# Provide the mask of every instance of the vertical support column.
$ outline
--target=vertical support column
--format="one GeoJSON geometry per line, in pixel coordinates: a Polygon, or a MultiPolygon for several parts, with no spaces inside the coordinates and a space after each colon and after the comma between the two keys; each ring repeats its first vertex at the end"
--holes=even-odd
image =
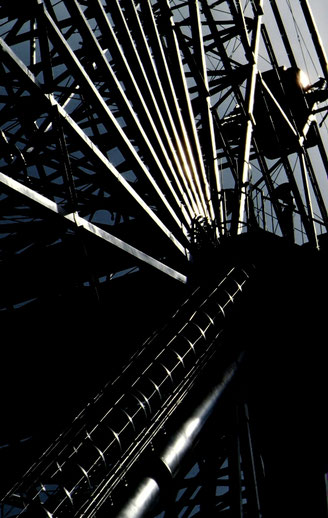
{"type": "Polygon", "coordinates": [[[262,514],[260,504],[260,499],[258,483],[258,474],[256,468],[256,464],[253,446],[253,442],[250,427],[248,409],[247,404],[244,404],[240,409],[240,420],[242,431],[241,435],[242,439],[243,467],[247,499],[247,506],[248,514],[254,518],[261,518],[262,514]]]}
{"type": "Polygon", "coordinates": [[[242,479],[241,456],[240,426],[238,411],[238,406],[233,409],[233,423],[230,439],[230,454],[228,459],[230,486],[229,491],[229,498],[231,514],[232,518],[243,518],[244,514],[243,512],[242,479]]]}
{"type": "Polygon", "coordinates": [[[258,71],[257,61],[258,57],[261,30],[261,26],[263,11],[263,0],[258,0],[255,5],[254,12],[256,19],[256,23],[250,48],[252,59],[250,74],[247,81],[246,106],[247,111],[246,116],[247,117],[244,143],[239,160],[239,190],[240,194],[239,211],[237,226],[237,234],[241,234],[247,218],[246,212],[246,199],[248,187],[247,186],[249,179],[249,167],[250,151],[252,134],[255,123],[253,115],[255,90],[258,71]]]}
{"type": "Polygon", "coordinates": [[[309,224],[309,233],[310,231],[309,239],[313,246],[319,251],[319,246],[317,234],[314,221],[313,209],[312,204],[311,197],[309,189],[308,176],[305,157],[304,149],[301,147],[299,155],[301,170],[302,179],[304,191],[307,207],[307,213],[309,224]]]}

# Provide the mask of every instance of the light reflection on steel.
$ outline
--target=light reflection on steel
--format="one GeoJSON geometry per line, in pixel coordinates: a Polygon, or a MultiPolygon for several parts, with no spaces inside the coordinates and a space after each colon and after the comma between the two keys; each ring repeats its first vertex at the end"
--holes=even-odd
{"type": "MultiPolygon", "coordinates": [[[[192,448],[218,403],[223,395],[225,390],[237,372],[242,361],[242,356],[226,369],[220,381],[205,398],[183,425],[175,434],[159,456],[159,460],[169,472],[169,476],[172,477],[177,473],[185,457],[192,448]]],[[[157,502],[162,488],[160,484],[153,478],[149,477],[145,477],[141,482],[130,501],[124,506],[117,516],[117,518],[139,518],[146,515],[157,502]]]]}
{"type": "MultiPolygon", "coordinates": [[[[176,281],[172,300],[182,285],[187,291],[202,254],[202,270],[212,261],[211,253],[239,233],[272,234],[289,243],[317,248],[328,227],[328,215],[316,171],[328,173],[328,165],[324,129],[314,118],[328,108],[324,105],[311,112],[304,91],[292,112],[279,69],[302,66],[276,0],[37,0],[26,2],[12,0],[0,6],[0,196],[1,322],[27,308],[27,325],[41,306],[59,323],[63,301],[71,310],[83,293],[82,301],[70,322],[73,337],[83,307],[93,340],[94,327],[94,295],[104,300],[105,322],[114,304],[119,307],[112,280],[122,281],[127,271],[140,273],[142,288],[155,277],[156,296],[160,297],[159,283],[176,281]],[[304,125],[298,126],[293,117],[306,105],[304,125]],[[264,80],[267,72],[276,74],[278,90],[264,80]],[[288,128],[288,144],[281,135],[282,122],[288,128]],[[291,201],[286,203],[281,193],[286,186],[291,201]],[[287,62],[281,64],[281,50],[287,62]]],[[[226,321],[248,280],[246,273],[236,268],[227,273],[220,258],[217,272],[212,273],[211,283],[199,287],[165,329],[136,350],[131,331],[126,355],[134,353],[128,365],[82,410],[71,427],[56,440],[2,503],[3,514],[53,517],[77,514],[91,517],[107,503],[149,449],[168,420],[181,426],[179,410],[195,387],[203,389],[202,378],[216,354],[223,371],[221,352],[226,321]],[[217,286],[217,274],[225,278],[217,286]]],[[[165,438],[156,452],[162,466],[173,475],[182,456],[201,427],[204,406],[197,417],[188,419],[168,447],[165,438]]],[[[306,0],[294,4],[302,7],[316,51],[312,77],[321,68],[327,80],[327,59],[306,0]]],[[[138,292],[130,315],[123,303],[117,329],[130,324],[129,316],[146,306],[147,295],[138,292]]],[[[232,493],[243,512],[241,463],[236,451],[236,479],[232,493]]],[[[148,497],[140,502],[140,509],[147,508],[158,488],[151,478],[145,481],[148,497]]],[[[327,102],[327,85],[311,77],[318,102],[327,102]]],[[[128,293],[129,278],[116,292],[128,293]]],[[[89,384],[90,365],[82,385],[89,384]]],[[[77,364],[75,356],[69,382],[77,364]]],[[[247,501],[247,514],[254,516],[247,501]]],[[[103,351],[95,359],[101,364],[103,351]]],[[[119,335],[111,328],[111,337],[119,335]]]]}
{"type": "MultiPolygon", "coordinates": [[[[253,270],[232,267],[217,285],[197,288],[181,307],[163,330],[150,338],[134,356],[118,378],[108,384],[82,411],[75,419],[71,428],[58,438],[4,500],[5,510],[16,517],[31,510],[35,517],[45,512],[54,518],[67,511],[86,516],[92,516],[108,499],[116,487],[129,476],[129,470],[142,456],[161,429],[168,416],[176,411],[188,396],[190,391],[214,357],[225,350],[223,335],[227,316],[233,313],[235,305],[239,302],[253,270]],[[28,503],[25,496],[28,492],[28,503]]],[[[191,444],[203,425],[234,371],[234,367],[225,372],[221,381],[197,412],[185,424],[182,430],[163,453],[162,460],[172,474],[177,469],[180,457],[191,444]]],[[[151,482],[152,492],[156,490],[151,482]]]]}

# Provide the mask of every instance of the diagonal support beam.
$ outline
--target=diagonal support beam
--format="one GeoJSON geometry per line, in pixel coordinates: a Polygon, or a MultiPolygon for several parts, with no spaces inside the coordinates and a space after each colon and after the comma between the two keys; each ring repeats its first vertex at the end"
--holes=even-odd
{"type": "MultiPolygon", "coordinates": [[[[118,171],[73,119],[69,115],[65,110],[55,99],[51,94],[44,94],[41,86],[33,74],[15,54],[5,41],[0,38],[0,49],[2,52],[2,57],[10,68],[14,68],[28,91],[36,92],[41,104],[45,106],[50,114],[55,106],[57,106],[59,115],[61,116],[63,125],[68,126],[70,131],[73,131],[74,135],[80,142],[83,149],[87,148],[88,152],[92,154],[92,158],[114,179],[119,182],[122,187],[157,225],[174,244],[183,255],[187,255],[186,249],[170,230],[135,190],[130,183],[126,181],[118,171]]],[[[166,199],[162,193],[161,198],[166,199]]],[[[180,220],[178,220],[179,226],[181,226],[180,220]]]]}
{"type": "MultiPolygon", "coordinates": [[[[115,97],[120,108],[131,126],[135,128],[140,138],[141,145],[149,157],[150,162],[155,164],[163,179],[166,187],[171,194],[185,221],[189,225],[191,220],[181,203],[181,197],[189,207],[189,201],[180,185],[178,197],[173,186],[172,177],[179,187],[179,183],[175,170],[181,167],[176,160],[174,168],[172,161],[176,158],[171,144],[170,155],[164,145],[158,129],[155,124],[154,118],[148,107],[155,103],[154,114],[156,114],[156,102],[152,94],[149,102],[149,97],[144,99],[127,60],[122,51],[114,31],[108,21],[105,26],[110,52],[114,51],[120,62],[121,69],[125,71],[125,77],[128,77],[134,99],[139,105],[141,110],[138,118],[111,66],[104,55],[102,49],[76,0],[68,0],[68,6],[73,20],[75,20],[86,45],[90,48],[95,57],[95,61],[101,70],[115,97]]],[[[197,208],[190,208],[190,213],[193,217],[195,210],[197,214],[197,208]]],[[[170,142],[169,136],[165,134],[166,140],[170,142]]],[[[102,12],[98,3],[98,9],[102,12]]]]}
{"type": "Polygon", "coordinates": [[[84,218],[80,217],[77,212],[66,214],[58,204],[33,190],[0,172],[0,183],[16,193],[19,194],[42,207],[56,214],[71,223],[81,228],[93,235],[99,238],[120,250],[129,254],[139,261],[143,262],[161,271],[167,275],[183,283],[187,283],[187,277],[181,273],[175,270],[156,259],[113,235],[88,221],[84,218]]]}
{"type": "Polygon", "coordinates": [[[187,157],[193,177],[193,181],[201,199],[204,207],[208,207],[209,214],[213,214],[212,200],[208,198],[209,194],[207,186],[204,193],[203,185],[207,185],[207,180],[206,175],[199,138],[194,118],[194,115],[185,74],[183,61],[181,55],[181,50],[174,21],[172,15],[168,0],[161,0],[158,2],[161,15],[161,23],[165,29],[166,40],[170,55],[171,62],[169,67],[166,62],[164,77],[166,76],[165,80],[170,85],[167,94],[173,97],[173,102],[177,107],[177,111],[180,121],[183,139],[187,157]]]}
{"type": "Polygon", "coordinates": [[[115,132],[119,139],[127,154],[135,163],[136,167],[147,180],[154,190],[160,201],[178,226],[181,226],[181,219],[169,203],[165,195],[161,190],[154,177],[150,172],[142,160],[134,147],[124,132],[120,125],[89,77],[84,68],[77,58],[75,54],[62,34],[54,21],[46,9],[44,9],[44,21],[48,27],[50,37],[55,45],[64,53],[68,66],[69,64],[81,83],[81,88],[93,99],[94,105],[104,117],[104,124],[107,125],[109,130],[115,132]]]}

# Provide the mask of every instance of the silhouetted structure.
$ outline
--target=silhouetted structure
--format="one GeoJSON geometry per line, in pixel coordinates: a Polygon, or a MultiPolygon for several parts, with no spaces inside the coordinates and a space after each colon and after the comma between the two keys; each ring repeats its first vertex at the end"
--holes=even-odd
{"type": "Polygon", "coordinates": [[[28,0],[12,0],[0,6],[0,163],[0,281],[0,314],[3,343],[0,449],[1,469],[1,515],[57,518],[69,516],[135,518],[145,516],[197,516],[262,517],[304,516],[327,517],[325,398],[325,309],[327,237],[327,136],[324,124],[328,81],[326,57],[307,0],[296,2],[282,15],[280,2],[207,0],[28,0]],[[287,26],[301,16],[313,68],[306,80],[300,55],[287,26]]]}

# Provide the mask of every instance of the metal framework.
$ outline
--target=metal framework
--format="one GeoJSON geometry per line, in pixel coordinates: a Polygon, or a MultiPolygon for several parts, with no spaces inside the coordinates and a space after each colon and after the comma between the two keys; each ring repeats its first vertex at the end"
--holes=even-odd
{"type": "MultiPolygon", "coordinates": [[[[262,457],[254,445],[246,401],[238,396],[222,413],[227,424],[216,433],[208,431],[228,382],[250,348],[246,338],[237,347],[232,344],[231,322],[245,324],[246,305],[257,305],[264,291],[260,281],[252,281],[253,267],[264,283],[278,265],[268,256],[272,253],[280,264],[287,253],[304,265],[304,255],[319,277],[326,246],[328,150],[326,120],[328,92],[327,59],[308,0],[293,2],[282,0],[25,0],[11,0],[0,3],[0,319],[5,338],[2,415],[5,422],[0,441],[5,467],[1,516],[10,518],[23,514],[57,516],[98,516],[141,517],[152,507],[163,516],[216,512],[228,516],[271,516],[264,503],[262,457]],[[212,483],[199,482],[201,498],[196,506],[187,502],[188,486],[202,474],[212,483]],[[14,477],[38,458],[19,483],[14,477]],[[64,433],[58,435],[74,413],[78,415],[64,433]],[[216,460],[212,459],[206,437],[210,438],[216,460]],[[254,285],[251,295],[244,295],[246,284],[254,285]],[[42,453],[43,440],[52,445],[42,453]],[[168,319],[167,327],[151,336],[168,319]],[[166,485],[170,494],[165,511],[166,485]],[[199,405],[191,412],[193,397],[199,405]],[[173,320],[169,316],[181,305],[173,320]]],[[[327,516],[323,503],[320,516],[327,516]]]]}

